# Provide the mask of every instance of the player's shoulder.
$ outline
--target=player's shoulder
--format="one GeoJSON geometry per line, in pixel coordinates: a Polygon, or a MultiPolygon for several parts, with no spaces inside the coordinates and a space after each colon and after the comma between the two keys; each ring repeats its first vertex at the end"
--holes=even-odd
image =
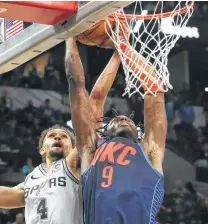
{"type": "Polygon", "coordinates": [[[66,158],[59,160],[54,164],[54,168],[60,167],[60,164],[63,168],[63,170],[65,174],[70,178],[68,179],[71,179],[74,183],[79,184],[79,181],[75,174],[73,172],[69,165],[68,166],[66,158]]]}
{"type": "Polygon", "coordinates": [[[123,137],[114,137],[110,139],[106,138],[104,138],[100,139],[97,145],[97,149],[98,148],[105,144],[105,145],[111,143],[111,142],[118,143],[123,143],[123,144],[132,146],[138,148],[136,147],[141,147],[143,146],[139,143],[133,141],[133,140],[123,137]]]}
{"type": "Polygon", "coordinates": [[[97,148],[101,147],[102,145],[110,141],[109,139],[105,138],[100,138],[98,142],[97,143],[97,148]]]}
{"type": "Polygon", "coordinates": [[[44,163],[41,163],[41,164],[34,168],[34,170],[29,174],[31,175],[38,174],[40,176],[45,176],[47,174],[48,170],[48,169],[44,163]]]}

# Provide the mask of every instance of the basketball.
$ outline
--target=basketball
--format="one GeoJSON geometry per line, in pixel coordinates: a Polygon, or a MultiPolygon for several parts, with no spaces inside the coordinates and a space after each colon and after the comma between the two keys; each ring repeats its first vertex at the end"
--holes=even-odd
{"type": "Polygon", "coordinates": [[[110,33],[111,29],[110,30],[110,26],[114,29],[115,27],[115,23],[114,21],[110,21],[110,24],[112,25],[108,26],[108,24],[105,29],[105,22],[106,21],[102,20],[91,27],[87,30],[77,36],[77,40],[83,44],[90,46],[97,46],[105,43],[109,38],[108,34],[106,32],[106,28],[109,33],[110,33]]]}

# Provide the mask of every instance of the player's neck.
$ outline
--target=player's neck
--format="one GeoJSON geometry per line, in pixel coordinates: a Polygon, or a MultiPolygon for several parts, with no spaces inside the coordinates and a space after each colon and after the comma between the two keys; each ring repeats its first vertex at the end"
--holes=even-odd
{"type": "Polygon", "coordinates": [[[136,142],[137,140],[133,133],[131,132],[125,131],[122,131],[118,132],[116,137],[126,138],[126,139],[136,142]]]}
{"type": "Polygon", "coordinates": [[[46,163],[45,164],[47,168],[50,168],[54,161],[52,161],[46,158],[46,163]]]}

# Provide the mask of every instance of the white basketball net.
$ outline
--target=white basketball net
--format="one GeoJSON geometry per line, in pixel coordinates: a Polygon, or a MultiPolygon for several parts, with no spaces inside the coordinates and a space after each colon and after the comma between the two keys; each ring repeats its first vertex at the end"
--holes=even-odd
{"type": "MultiPolygon", "coordinates": [[[[106,25],[106,31],[114,43],[121,57],[125,75],[126,86],[124,96],[126,93],[130,97],[136,92],[140,93],[142,97],[149,93],[153,95],[156,95],[158,91],[164,90],[166,93],[170,87],[171,90],[173,88],[169,82],[169,72],[167,67],[168,61],[168,55],[170,51],[174,46],[180,36],[177,30],[186,25],[193,12],[193,7],[190,7],[190,1],[183,1],[179,2],[174,2],[175,6],[167,12],[173,11],[167,18],[162,18],[158,17],[147,20],[135,17],[131,18],[128,18],[122,9],[113,15],[115,22],[120,29],[123,29],[122,25],[122,21],[128,21],[128,25],[130,30],[130,38],[129,40],[130,44],[128,47],[136,52],[137,58],[128,56],[120,47],[123,41],[116,33],[114,28],[110,22],[110,16],[107,20],[106,25]],[[162,21],[171,21],[172,25],[168,32],[164,32],[161,22],[162,21]],[[181,14],[175,12],[186,6],[188,7],[187,11],[181,14]],[[157,86],[156,91],[152,91],[152,85],[157,86]],[[144,93],[143,88],[147,89],[144,93]],[[121,21],[121,14],[123,18],[121,21]],[[129,63],[130,60],[131,66],[129,63]]],[[[145,12],[145,7],[143,7],[144,2],[139,1],[133,4],[135,4],[133,15],[138,15],[138,10],[141,14],[145,12]]],[[[160,13],[160,14],[164,12],[165,3],[161,1],[157,1],[153,14],[160,13]]]]}

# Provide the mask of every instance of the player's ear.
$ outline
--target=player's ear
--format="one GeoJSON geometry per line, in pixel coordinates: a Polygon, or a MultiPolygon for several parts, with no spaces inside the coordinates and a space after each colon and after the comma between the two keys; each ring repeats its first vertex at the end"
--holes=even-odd
{"type": "Polygon", "coordinates": [[[39,151],[40,155],[44,155],[45,151],[45,148],[43,146],[39,151]]]}

